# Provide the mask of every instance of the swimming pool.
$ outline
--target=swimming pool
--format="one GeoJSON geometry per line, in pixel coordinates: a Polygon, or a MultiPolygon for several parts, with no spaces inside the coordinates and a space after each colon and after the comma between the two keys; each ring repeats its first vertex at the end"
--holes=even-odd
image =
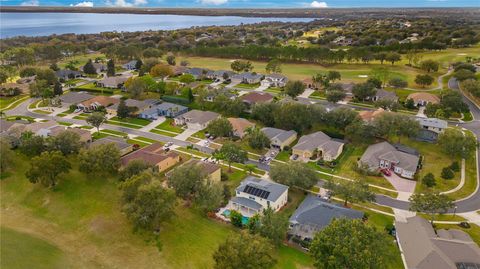
{"type": "MultiPolygon", "coordinates": [[[[242,223],[243,225],[247,225],[249,220],[249,218],[242,215],[242,223]]],[[[222,214],[223,215],[228,218],[230,217],[230,211],[231,210],[227,209],[223,211],[222,214]]]]}

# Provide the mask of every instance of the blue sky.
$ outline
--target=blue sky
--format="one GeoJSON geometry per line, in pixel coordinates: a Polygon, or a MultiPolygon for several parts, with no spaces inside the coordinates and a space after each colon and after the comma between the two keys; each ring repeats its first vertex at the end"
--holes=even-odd
{"type": "Polygon", "coordinates": [[[260,8],[279,8],[283,7],[300,8],[308,7],[313,8],[335,7],[339,8],[352,7],[462,7],[469,6],[480,7],[480,0],[404,0],[400,1],[382,0],[302,0],[298,1],[286,0],[0,0],[0,5],[18,5],[41,6],[68,6],[73,5],[86,6],[113,6],[136,7],[222,7],[239,8],[243,7],[260,8]]]}

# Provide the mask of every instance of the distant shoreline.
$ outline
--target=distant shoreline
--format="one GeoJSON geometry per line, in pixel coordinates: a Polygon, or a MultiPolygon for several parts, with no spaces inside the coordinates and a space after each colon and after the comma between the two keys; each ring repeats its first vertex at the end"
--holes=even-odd
{"type": "Polygon", "coordinates": [[[439,16],[443,16],[455,14],[467,14],[480,16],[480,7],[464,8],[338,8],[308,9],[302,8],[296,9],[292,8],[288,9],[262,8],[258,9],[232,8],[129,8],[107,7],[69,7],[29,6],[0,6],[0,13],[4,12],[12,13],[16,12],[21,13],[87,13],[120,14],[179,15],[204,16],[229,16],[252,17],[313,18],[320,18],[340,16],[345,18],[366,17],[385,17],[386,15],[398,17],[406,16],[419,17],[431,17],[433,12],[439,16]]]}

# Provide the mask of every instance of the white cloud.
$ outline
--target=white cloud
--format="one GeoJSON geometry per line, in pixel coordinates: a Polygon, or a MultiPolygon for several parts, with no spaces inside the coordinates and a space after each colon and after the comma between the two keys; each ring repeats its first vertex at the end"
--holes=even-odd
{"type": "Polygon", "coordinates": [[[135,0],[131,1],[123,0],[116,0],[112,2],[108,0],[106,1],[106,5],[110,6],[123,7],[131,7],[145,5],[149,2],[146,0],[135,0]]]}
{"type": "Polygon", "coordinates": [[[322,2],[315,1],[311,2],[310,7],[315,8],[327,8],[328,6],[326,2],[322,2]]]}
{"type": "Polygon", "coordinates": [[[227,0],[199,0],[199,3],[206,5],[220,5],[225,4],[229,1],[227,0]]]}
{"type": "Polygon", "coordinates": [[[31,0],[23,2],[22,1],[21,6],[39,6],[39,4],[40,4],[38,0],[31,0]]]}
{"type": "Polygon", "coordinates": [[[83,1],[83,2],[78,3],[74,5],[75,4],[71,4],[70,6],[81,7],[93,7],[94,5],[94,3],[92,2],[87,1],[83,1]]]}

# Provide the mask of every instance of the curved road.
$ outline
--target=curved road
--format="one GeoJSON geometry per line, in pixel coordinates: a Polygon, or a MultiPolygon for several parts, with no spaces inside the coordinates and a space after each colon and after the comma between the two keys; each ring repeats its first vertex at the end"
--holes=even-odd
{"type": "MultiPolygon", "coordinates": [[[[121,126],[105,124],[108,129],[119,131],[129,134],[142,136],[164,142],[172,142],[179,146],[185,147],[192,144],[191,143],[170,137],[148,132],[122,127],[121,126]]],[[[23,103],[11,110],[5,111],[7,115],[21,115],[45,119],[52,119],[76,124],[85,125],[85,120],[69,119],[58,117],[54,117],[47,115],[33,113],[27,110],[29,101],[23,102],[23,103]]],[[[477,173],[477,188],[474,194],[471,195],[465,199],[456,201],[456,213],[462,213],[480,210],[480,205],[479,176],[477,173]]],[[[458,123],[458,125],[473,132],[477,136],[477,140],[480,136],[480,121],[476,120],[480,118],[480,108],[467,98],[462,95],[465,102],[469,107],[474,119],[473,121],[466,123],[458,123]]],[[[409,210],[409,202],[399,200],[383,195],[376,195],[376,203],[380,205],[387,206],[393,208],[405,210],[409,210]]],[[[458,90],[458,83],[455,78],[451,78],[448,82],[448,87],[454,90],[458,90]]],[[[254,164],[261,169],[269,171],[269,166],[250,159],[249,162],[254,164]]],[[[312,102],[325,104],[323,100],[319,100],[303,98],[299,98],[299,102],[312,102]]],[[[204,153],[211,153],[213,150],[209,148],[196,145],[193,146],[204,153]]],[[[480,156],[477,156],[478,167],[480,167],[480,156]]],[[[336,107],[341,105],[335,104],[336,105],[329,104],[331,106],[336,107]]],[[[361,107],[367,110],[372,109],[361,107]]],[[[324,182],[319,182],[321,186],[324,182]]],[[[448,212],[452,213],[453,209],[448,212]]]]}

